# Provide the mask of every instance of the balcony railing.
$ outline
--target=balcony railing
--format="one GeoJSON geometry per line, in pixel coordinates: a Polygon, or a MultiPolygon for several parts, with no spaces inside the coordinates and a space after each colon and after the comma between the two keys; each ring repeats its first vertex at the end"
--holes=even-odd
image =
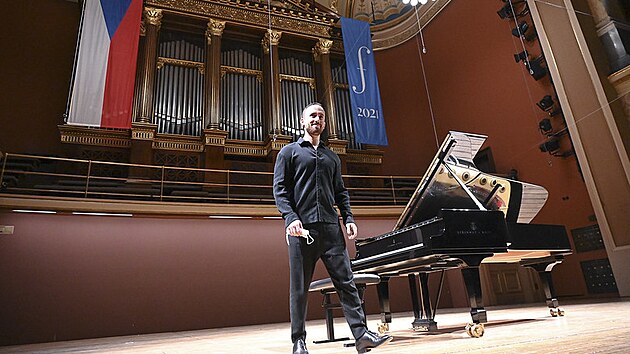
{"type": "MultiPolygon", "coordinates": [[[[179,203],[183,202],[225,204],[249,204],[274,205],[272,190],[273,173],[256,171],[206,169],[164,166],[147,165],[6,153],[1,162],[0,179],[0,190],[1,194],[101,199],[153,201],[163,203],[179,203]]],[[[395,205],[402,206],[406,204],[419,182],[419,176],[376,176],[344,175],[343,179],[351,197],[352,205],[381,206],[395,205]]]]}

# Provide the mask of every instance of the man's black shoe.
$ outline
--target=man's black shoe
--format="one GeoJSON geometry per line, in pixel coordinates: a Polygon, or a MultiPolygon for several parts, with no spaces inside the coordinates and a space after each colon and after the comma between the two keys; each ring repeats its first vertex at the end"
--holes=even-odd
{"type": "Polygon", "coordinates": [[[293,354],[308,354],[308,349],[307,351],[306,345],[304,339],[300,338],[296,340],[293,345],[293,354]]]}
{"type": "Polygon", "coordinates": [[[374,333],[370,331],[366,331],[363,336],[356,340],[355,347],[359,354],[367,353],[371,349],[383,345],[387,343],[393,339],[393,337],[389,335],[385,335],[381,337],[378,336],[374,333]]]}

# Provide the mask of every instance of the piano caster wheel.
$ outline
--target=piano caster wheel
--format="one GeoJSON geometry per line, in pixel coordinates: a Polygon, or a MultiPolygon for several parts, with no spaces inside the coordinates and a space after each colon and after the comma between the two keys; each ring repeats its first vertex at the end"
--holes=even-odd
{"type": "Polygon", "coordinates": [[[550,313],[552,317],[564,316],[565,312],[562,308],[550,308],[550,313]]]}
{"type": "Polygon", "coordinates": [[[380,323],[378,326],[378,331],[380,335],[384,334],[389,331],[389,323],[380,323]]]}
{"type": "Polygon", "coordinates": [[[564,316],[565,312],[562,308],[557,308],[557,312],[558,316],[562,316],[560,317],[564,316]]]}
{"type": "Polygon", "coordinates": [[[468,323],[465,328],[466,329],[466,333],[471,337],[478,338],[483,336],[484,332],[484,325],[481,323],[468,323]]]}
{"type": "Polygon", "coordinates": [[[565,312],[562,308],[551,308],[550,311],[550,313],[552,317],[556,317],[560,316],[560,317],[564,316],[565,312]]]}

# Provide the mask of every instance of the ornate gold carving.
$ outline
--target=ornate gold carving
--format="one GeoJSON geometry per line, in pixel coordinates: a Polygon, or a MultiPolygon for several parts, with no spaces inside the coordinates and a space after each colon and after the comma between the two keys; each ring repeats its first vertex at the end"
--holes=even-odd
{"type": "Polygon", "coordinates": [[[336,13],[338,13],[337,5],[338,1],[336,0],[332,0],[330,4],[330,9],[334,11],[336,13]]]}
{"type": "Polygon", "coordinates": [[[200,73],[204,75],[205,69],[205,63],[184,60],[171,58],[158,57],[157,62],[157,69],[159,70],[166,64],[170,65],[187,67],[192,68],[197,68],[200,73]]]}
{"type": "Polygon", "coordinates": [[[204,144],[200,141],[198,137],[179,136],[175,135],[160,134],[155,139],[152,144],[152,148],[156,150],[173,150],[191,152],[202,152],[204,148],[204,144]]]}
{"type": "Polygon", "coordinates": [[[226,139],[228,132],[223,130],[215,129],[204,129],[203,135],[204,145],[217,146],[225,146],[226,139]]]}
{"type": "Polygon", "coordinates": [[[145,19],[142,19],[140,25],[140,36],[146,36],[146,26],[145,19]]]}
{"type": "Polygon", "coordinates": [[[329,54],[333,44],[333,40],[323,39],[319,39],[319,40],[313,49],[313,53],[317,56],[325,54],[329,54]]]}
{"type": "Polygon", "coordinates": [[[210,32],[212,36],[213,35],[218,36],[222,36],[223,30],[224,32],[226,22],[224,21],[220,21],[212,19],[210,19],[208,23],[207,33],[208,32],[210,32]]]}
{"type": "Polygon", "coordinates": [[[314,78],[303,77],[290,75],[282,74],[280,74],[280,80],[295,81],[299,82],[308,83],[311,88],[314,89],[316,88],[316,83],[314,78]]]}
{"type": "Polygon", "coordinates": [[[288,144],[292,141],[292,137],[290,136],[279,134],[269,134],[265,141],[266,155],[273,151],[279,151],[283,147],[288,144]]]}
{"type": "Polygon", "coordinates": [[[269,41],[271,45],[278,45],[280,41],[282,34],[282,32],[270,29],[268,29],[265,35],[265,38],[269,41]]]}
{"type": "MultiPolygon", "coordinates": [[[[437,0],[426,5],[414,8],[410,11],[394,20],[385,22],[371,27],[373,36],[372,41],[373,49],[376,51],[393,47],[405,42],[410,39],[415,37],[419,33],[418,22],[420,22],[420,29],[427,25],[451,0],[437,0]]],[[[348,16],[350,17],[357,18],[356,16],[348,16]]]]}
{"type": "Polygon", "coordinates": [[[328,140],[328,145],[329,149],[339,155],[346,155],[347,153],[347,148],[348,142],[347,140],[337,139],[332,139],[332,138],[328,140]]]}
{"type": "Polygon", "coordinates": [[[263,39],[262,40],[262,46],[265,54],[269,54],[270,45],[278,46],[279,42],[282,34],[282,32],[277,31],[269,29],[268,29],[263,39]]]}
{"type": "Polygon", "coordinates": [[[158,27],[158,29],[161,25],[162,18],[163,16],[162,11],[163,10],[154,8],[148,7],[147,6],[144,10],[144,18],[149,25],[153,25],[158,27]]]}
{"type": "Polygon", "coordinates": [[[349,84],[337,83],[333,83],[333,87],[336,89],[342,89],[349,90],[349,84]]]}
{"type": "Polygon", "coordinates": [[[330,18],[324,13],[315,8],[303,11],[296,11],[274,6],[269,10],[265,3],[260,3],[256,1],[230,1],[184,0],[146,0],[145,4],[176,10],[229,21],[251,24],[263,28],[271,27],[289,31],[322,37],[328,37],[336,19],[330,18]],[[271,12],[271,19],[268,13],[271,12]]]}
{"type": "Polygon", "coordinates": [[[69,125],[59,125],[58,128],[60,132],[62,143],[99,146],[117,147],[126,148],[130,147],[129,130],[109,130],[98,128],[93,128],[69,125]]]}
{"type": "Polygon", "coordinates": [[[236,74],[245,75],[255,76],[257,80],[257,81],[262,82],[263,80],[263,75],[262,71],[258,70],[248,69],[229,66],[223,65],[225,66],[221,66],[221,74],[222,78],[226,73],[232,73],[236,74]]]}
{"type": "Polygon", "coordinates": [[[157,127],[156,125],[152,124],[142,124],[134,123],[132,127],[131,138],[133,140],[146,140],[151,141],[154,139],[157,127]]]}
{"type": "Polygon", "coordinates": [[[377,151],[369,150],[371,151],[359,150],[347,150],[346,160],[348,163],[367,164],[382,164],[383,158],[383,151],[377,151]]]}

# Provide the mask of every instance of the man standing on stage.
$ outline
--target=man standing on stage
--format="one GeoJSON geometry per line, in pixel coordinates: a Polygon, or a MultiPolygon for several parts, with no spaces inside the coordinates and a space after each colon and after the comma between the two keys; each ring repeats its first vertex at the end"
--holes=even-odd
{"type": "Polygon", "coordinates": [[[304,108],[300,120],[305,131],[303,137],[281,149],[278,155],[274,170],[274,196],[278,210],[282,213],[285,223],[289,253],[290,275],[290,302],[291,336],[294,354],[308,353],[305,343],[306,332],[305,326],[308,290],[317,260],[321,258],[332,280],[340,299],[344,314],[356,341],[356,348],[359,353],[364,353],[391,340],[391,336],[380,337],[367,329],[363,308],[355,285],[343,234],[334,204],[339,208],[349,239],[355,239],[358,231],[351,212],[349,196],[341,176],[341,162],[337,155],[321,143],[320,137],[325,127],[325,113],[321,104],[313,103],[304,108]]]}

